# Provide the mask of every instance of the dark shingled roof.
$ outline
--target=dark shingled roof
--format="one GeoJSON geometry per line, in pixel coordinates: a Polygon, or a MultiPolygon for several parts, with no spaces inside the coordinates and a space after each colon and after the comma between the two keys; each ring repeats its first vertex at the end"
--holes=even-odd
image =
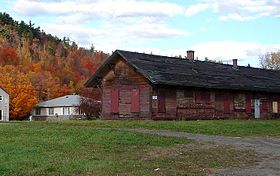
{"type": "Polygon", "coordinates": [[[180,86],[205,88],[222,89],[241,90],[254,91],[267,92],[280,93],[280,72],[278,71],[255,68],[239,66],[236,70],[232,65],[215,63],[195,60],[193,61],[186,59],[155,55],[120,50],[116,50],[97,71],[85,84],[88,87],[97,85],[97,80],[110,70],[110,64],[114,64],[119,56],[120,56],[153,84],[158,85],[180,86]]]}

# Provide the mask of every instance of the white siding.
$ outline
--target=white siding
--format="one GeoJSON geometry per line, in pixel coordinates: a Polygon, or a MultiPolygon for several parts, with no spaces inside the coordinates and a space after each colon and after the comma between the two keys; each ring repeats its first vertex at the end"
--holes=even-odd
{"type": "Polygon", "coordinates": [[[1,118],[0,116],[0,120],[5,121],[9,121],[9,94],[2,89],[0,87],[0,96],[2,96],[2,100],[0,102],[0,108],[2,116],[1,118]]]}

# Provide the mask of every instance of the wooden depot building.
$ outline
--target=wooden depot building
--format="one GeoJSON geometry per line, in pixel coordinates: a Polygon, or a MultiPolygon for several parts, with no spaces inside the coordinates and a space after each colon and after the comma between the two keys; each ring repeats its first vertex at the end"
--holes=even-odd
{"type": "Polygon", "coordinates": [[[276,71],[257,68],[246,67],[237,65],[237,60],[233,58],[233,65],[194,60],[194,51],[187,51],[187,58],[178,58],[116,50],[86,83],[85,86],[90,87],[98,87],[102,93],[102,119],[140,118],[161,119],[192,119],[245,118],[273,118],[278,117],[280,110],[280,72],[276,71]]]}

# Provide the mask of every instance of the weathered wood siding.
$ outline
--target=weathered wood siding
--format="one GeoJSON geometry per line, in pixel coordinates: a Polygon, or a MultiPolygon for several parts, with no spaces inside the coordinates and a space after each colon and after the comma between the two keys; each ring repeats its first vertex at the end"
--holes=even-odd
{"type": "Polygon", "coordinates": [[[102,82],[103,91],[102,98],[102,119],[108,119],[129,118],[149,118],[151,115],[151,87],[148,81],[142,76],[138,73],[130,66],[126,62],[120,58],[108,73],[103,77],[102,82]],[[112,111],[112,105],[113,101],[115,101],[112,97],[112,90],[118,91],[118,108],[117,112],[112,111]],[[134,102],[133,108],[132,103],[133,92],[139,93],[139,97],[138,102],[134,102]],[[134,106],[139,106],[138,108],[134,106]]]}
{"type": "Polygon", "coordinates": [[[280,112],[280,99],[278,95],[260,94],[256,94],[251,92],[237,91],[215,90],[204,89],[190,88],[181,88],[177,89],[165,88],[160,88],[161,92],[165,91],[165,112],[159,112],[159,89],[153,89],[153,97],[157,97],[154,99],[152,99],[152,117],[155,119],[174,119],[178,120],[185,119],[218,119],[241,118],[246,119],[250,118],[254,118],[254,99],[260,99],[261,103],[260,110],[261,114],[261,118],[269,118],[278,117],[280,112]],[[273,101],[274,103],[274,111],[278,111],[273,113],[273,101]]]}
{"type": "Polygon", "coordinates": [[[280,96],[272,94],[263,94],[252,92],[240,91],[220,90],[200,88],[195,88],[169,87],[163,86],[159,87],[150,85],[149,81],[123,60],[123,59],[118,58],[116,63],[112,65],[110,71],[101,79],[102,95],[102,119],[140,118],[165,119],[183,120],[186,119],[213,119],[244,118],[242,119],[254,118],[254,99],[260,99],[261,103],[260,110],[261,114],[261,118],[265,118],[278,117],[280,110],[280,96]],[[275,107],[273,108],[273,101],[275,107]],[[277,110],[277,112],[272,112],[277,110]]]}

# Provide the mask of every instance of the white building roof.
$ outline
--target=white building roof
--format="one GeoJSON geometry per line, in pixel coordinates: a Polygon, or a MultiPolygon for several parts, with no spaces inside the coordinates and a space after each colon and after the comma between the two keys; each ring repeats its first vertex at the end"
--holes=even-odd
{"type": "Polygon", "coordinates": [[[81,96],[77,95],[65,95],[67,96],[60,97],[50,100],[38,103],[36,106],[37,107],[62,107],[79,106],[80,104],[81,96]]]}

